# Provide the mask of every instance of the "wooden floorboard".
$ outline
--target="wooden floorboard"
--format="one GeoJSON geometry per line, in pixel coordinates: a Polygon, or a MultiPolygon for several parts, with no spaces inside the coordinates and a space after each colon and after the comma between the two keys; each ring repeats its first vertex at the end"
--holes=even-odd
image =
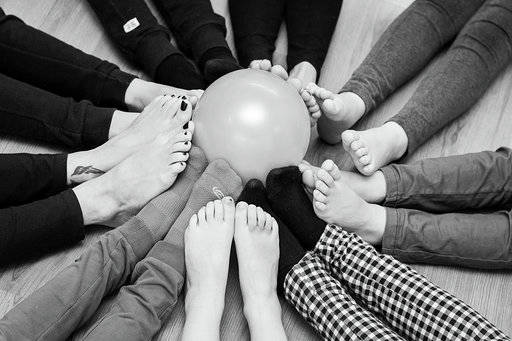
{"type": "MultiPolygon", "coordinates": [[[[512,120],[508,119],[512,112],[512,103],[509,99],[512,92],[512,68],[508,68],[493,84],[482,99],[468,113],[445,128],[410,157],[408,161],[422,158],[448,155],[492,149],[502,146],[512,146],[512,120]]],[[[389,23],[412,1],[408,0],[344,0],[342,12],[320,80],[320,84],[332,90],[339,89],[364,57],[389,23]]],[[[87,52],[115,62],[125,70],[143,75],[121,56],[105,34],[85,0],[0,0],[0,6],[7,12],[19,16],[29,24],[57,37],[87,52]]],[[[508,272],[491,272],[439,266],[413,266],[421,273],[443,288],[467,302],[508,334],[512,336],[512,274],[508,272]]],[[[38,259],[0,269],[0,317],[32,292],[52,278],[55,274],[76,259],[88,244],[98,239],[107,229],[95,228],[90,231],[83,242],[72,247],[38,259]]],[[[232,263],[221,332],[223,340],[249,340],[249,334],[242,312],[242,304],[239,287],[236,278],[236,266],[232,263]]],[[[412,94],[424,72],[399,91],[375,112],[357,125],[360,127],[369,127],[381,123],[398,111],[412,94]]],[[[328,146],[319,142],[314,131],[307,159],[317,164],[328,158],[333,158],[343,169],[350,169],[353,165],[340,146],[328,146]]],[[[313,340],[317,338],[314,333],[289,305],[283,304],[283,320],[290,340],[313,340]]],[[[27,152],[59,152],[57,148],[9,139],[0,139],[0,153],[27,152]]],[[[178,339],[184,320],[182,299],[156,339],[178,339]]],[[[286,39],[284,29],[279,38],[274,58],[277,62],[284,63],[286,54],[286,39]]],[[[227,15],[227,0],[212,0],[215,10],[221,14],[227,15]]],[[[233,46],[230,24],[228,16],[228,41],[233,46]]],[[[108,298],[102,309],[109,307],[108,298]]],[[[81,330],[74,337],[80,337],[81,330]]]]}

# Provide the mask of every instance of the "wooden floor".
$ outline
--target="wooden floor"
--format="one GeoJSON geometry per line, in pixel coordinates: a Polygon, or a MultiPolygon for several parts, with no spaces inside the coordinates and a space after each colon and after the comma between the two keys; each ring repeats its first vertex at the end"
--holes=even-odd
{"type": "MultiPolygon", "coordinates": [[[[512,85],[512,68],[509,68],[492,86],[487,93],[468,114],[456,121],[434,137],[412,156],[411,160],[427,157],[450,155],[496,148],[500,146],[512,146],[512,120],[508,119],[512,113],[511,89],[512,85]]],[[[340,18],[322,74],[320,84],[336,91],[349,77],[352,71],[361,61],[386,27],[412,0],[345,0],[340,18]]],[[[0,0],[0,6],[8,13],[16,14],[28,23],[90,53],[117,63],[125,70],[137,72],[135,68],[122,59],[103,32],[96,18],[84,0],[0,0]]],[[[451,267],[413,266],[421,273],[443,288],[454,294],[475,308],[509,335],[512,335],[512,273],[478,271],[451,267]]],[[[96,229],[87,234],[86,240],[72,248],[52,254],[38,260],[0,269],[0,317],[28,295],[49,280],[58,272],[78,257],[86,246],[100,237],[106,230],[96,229]]],[[[231,270],[221,334],[223,340],[249,340],[248,328],[242,314],[242,303],[236,276],[236,268],[231,270]]],[[[398,111],[411,95],[422,75],[398,92],[370,117],[360,123],[360,127],[369,127],[381,123],[398,111]]],[[[332,158],[345,169],[353,167],[350,160],[343,152],[341,146],[326,146],[319,142],[314,131],[313,138],[307,158],[317,164],[327,158],[332,158]]],[[[314,340],[318,338],[315,334],[289,306],[283,303],[283,320],[290,340],[314,340]]],[[[182,300],[156,339],[178,339],[184,321],[183,304],[182,300]]],[[[0,139],[0,153],[22,152],[53,152],[58,150],[21,141],[0,139]]],[[[286,41],[284,31],[279,38],[275,58],[279,62],[284,62],[286,53],[286,41]]],[[[227,15],[227,0],[213,0],[215,11],[227,15]]],[[[228,38],[232,47],[232,40],[230,32],[228,38]]],[[[81,336],[79,330],[74,338],[81,336]]]]}

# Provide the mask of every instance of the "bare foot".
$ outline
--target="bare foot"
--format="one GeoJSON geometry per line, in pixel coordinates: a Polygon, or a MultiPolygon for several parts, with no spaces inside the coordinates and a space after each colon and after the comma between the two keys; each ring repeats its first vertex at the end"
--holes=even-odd
{"type": "Polygon", "coordinates": [[[357,169],[363,174],[369,176],[384,166],[400,158],[405,154],[408,144],[408,139],[406,134],[402,127],[394,122],[388,122],[377,128],[373,128],[363,131],[346,130],[342,134],[343,147],[350,155],[357,169]]]}
{"type": "Polygon", "coordinates": [[[315,188],[315,184],[318,179],[318,170],[323,169],[331,175],[335,181],[341,181],[351,188],[358,195],[364,200],[370,203],[381,203],[385,199],[387,188],[386,182],[383,173],[378,171],[369,176],[364,176],[360,174],[352,172],[340,170],[336,164],[331,160],[325,160],[320,167],[316,167],[303,160],[299,165],[299,169],[302,174],[302,179],[305,189],[312,194],[315,188]]]}
{"type": "Polygon", "coordinates": [[[182,126],[191,119],[191,104],[185,100],[166,97],[161,97],[146,108],[142,114],[132,123],[130,127],[117,136],[111,139],[102,145],[92,150],[74,153],[68,156],[67,164],[68,184],[78,184],[96,177],[106,172],[134,153],[153,141],[158,134],[168,134],[171,140],[187,142],[191,140],[195,127],[191,121],[184,130],[182,126]]]}
{"type": "Polygon", "coordinates": [[[129,157],[105,174],[79,185],[73,189],[82,209],[85,225],[100,224],[117,219],[126,215],[134,215],[152,199],[170,187],[175,181],[177,177],[185,168],[191,146],[190,142],[179,141],[167,134],[162,134],[151,143],[129,157]]]}
{"type": "Polygon", "coordinates": [[[185,233],[185,258],[187,274],[187,291],[185,301],[186,320],[182,340],[200,340],[219,339],[220,323],[224,307],[225,291],[227,281],[231,246],[234,233],[234,225],[235,207],[232,197],[226,197],[221,200],[210,202],[191,217],[189,225],[185,233]]]}
{"type": "Polygon", "coordinates": [[[322,168],[318,171],[315,186],[313,193],[313,204],[315,212],[320,218],[328,223],[337,225],[350,232],[356,233],[366,241],[372,244],[381,244],[386,222],[386,212],[384,208],[378,205],[368,203],[359,196],[344,182],[339,177],[336,181],[332,175],[338,173],[339,169],[334,165],[335,168],[328,171],[322,168]]]}
{"type": "Polygon", "coordinates": [[[288,74],[286,70],[280,65],[272,65],[272,64],[269,60],[265,59],[266,60],[254,60],[250,63],[249,68],[254,69],[271,72],[273,74],[283,79],[283,80],[287,80],[288,78],[288,74]]]}
{"type": "Polygon", "coordinates": [[[300,80],[302,84],[308,84],[314,82],[316,82],[317,75],[317,71],[314,66],[310,63],[306,61],[302,61],[304,62],[299,63],[293,67],[293,68],[290,72],[290,78],[296,78],[300,80]]]}
{"type": "Polygon", "coordinates": [[[235,230],[234,237],[238,260],[240,285],[244,302],[244,312],[250,328],[252,340],[287,340],[281,320],[281,309],[276,290],[279,255],[279,236],[278,225],[275,219],[258,207],[240,201],[236,206],[235,221],[235,230]]]}
{"type": "Polygon", "coordinates": [[[272,66],[272,63],[268,60],[253,60],[250,64],[249,68],[270,72],[278,76],[284,80],[288,82],[295,87],[303,99],[309,112],[311,119],[311,125],[313,126],[321,115],[321,113],[315,99],[308,91],[304,89],[303,84],[308,84],[302,82],[299,78],[293,77],[289,77],[287,71],[280,65],[276,65],[272,66]]]}
{"type": "Polygon", "coordinates": [[[125,94],[125,102],[131,110],[141,111],[159,96],[167,95],[176,97],[185,96],[194,107],[204,92],[203,90],[187,90],[165,85],[147,81],[137,78],[135,78],[129,85],[125,94]]]}
{"type": "MultiPolygon", "coordinates": [[[[343,131],[352,127],[365,113],[365,105],[362,99],[354,93],[349,92],[345,92],[338,94],[332,92],[313,83],[311,83],[306,86],[306,90],[315,98],[323,115],[330,120],[340,124],[339,131],[343,131]]],[[[320,137],[328,142],[333,144],[341,142],[341,136],[336,134],[334,138],[332,134],[322,134],[320,137]]],[[[324,130],[319,130],[320,135],[324,130]]]]}
{"type": "Polygon", "coordinates": [[[311,122],[311,126],[314,126],[320,117],[321,113],[320,109],[314,96],[311,95],[308,90],[303,87],[303,83],[297,78],[288,78],[288,82],[295,87],[301,96],[308,110],[310,116],[311,122]]]}
{"type": "Polygon", "coordinates": [[[119,146],[128,147],[142,145],[151,141],[158,135],[163,132],[169,132],[176,128],[181,127],[191,119],[192,108],[190,103],[187,99],[168,96],[159,96],[144,109],[127,129],[110,139],[111,143],[119,146]]]}

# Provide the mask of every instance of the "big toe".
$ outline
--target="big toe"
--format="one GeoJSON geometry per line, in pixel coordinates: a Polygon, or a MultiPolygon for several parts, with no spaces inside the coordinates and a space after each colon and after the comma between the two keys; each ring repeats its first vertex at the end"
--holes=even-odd
{"type": "Polygon", "coordinates": [[[288,74],[286,70],[280,65],[275,65],[271,67],[271,72],[284,80],[287,80],[288,78],[288,74]]]}
{"type": "Polygon", "coordinates": [[[340,109],[339,105],[335,100],[329,99],[327,99],[322,102],[320,106],[321,106],[322,110],[328,117],[332,119],[339,115],[340,109]]]}
{"type": "Polygon", "coordinates": [[[346,151],[350,151],[351,148],[350,147],[353,142],[359,139],[359,136],[356,131],[352,130],[346,130],[341,134],[343,145],[346,151]]]}
{"type": "Polygon", "coordinates": [[[295,87],[298,91],[302,90],[302,82],[297,78],[289,78],[288,81],[291,85],[295,87]]]}
{"type": "Polygon", "coordinates": [[[328,159],[323,162],[321,168],[325,170],[326,172],[330,174],[335,181],[340,179],[342,174],[338,166],[332,160],[328,159]]]}

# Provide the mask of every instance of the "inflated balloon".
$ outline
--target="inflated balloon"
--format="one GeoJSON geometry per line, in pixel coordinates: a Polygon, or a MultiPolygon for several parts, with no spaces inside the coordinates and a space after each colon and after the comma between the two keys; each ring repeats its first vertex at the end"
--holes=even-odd
{"type": "Polygon", "coordinates": [[[264,181],[269,171],[274,168],[298,164],[303,158],[308,148],[310,135],[310,123],[307,109],[297,90],[291,85],[277,76],[265,71],[247,69],[230,73],[215,81],[204,93],[197,105],[193,117],[195,125],[194,143],[203,149],[209,161],[220,158],[225,159],[242,178],[245,182],[253,177],[264,181]]]}

